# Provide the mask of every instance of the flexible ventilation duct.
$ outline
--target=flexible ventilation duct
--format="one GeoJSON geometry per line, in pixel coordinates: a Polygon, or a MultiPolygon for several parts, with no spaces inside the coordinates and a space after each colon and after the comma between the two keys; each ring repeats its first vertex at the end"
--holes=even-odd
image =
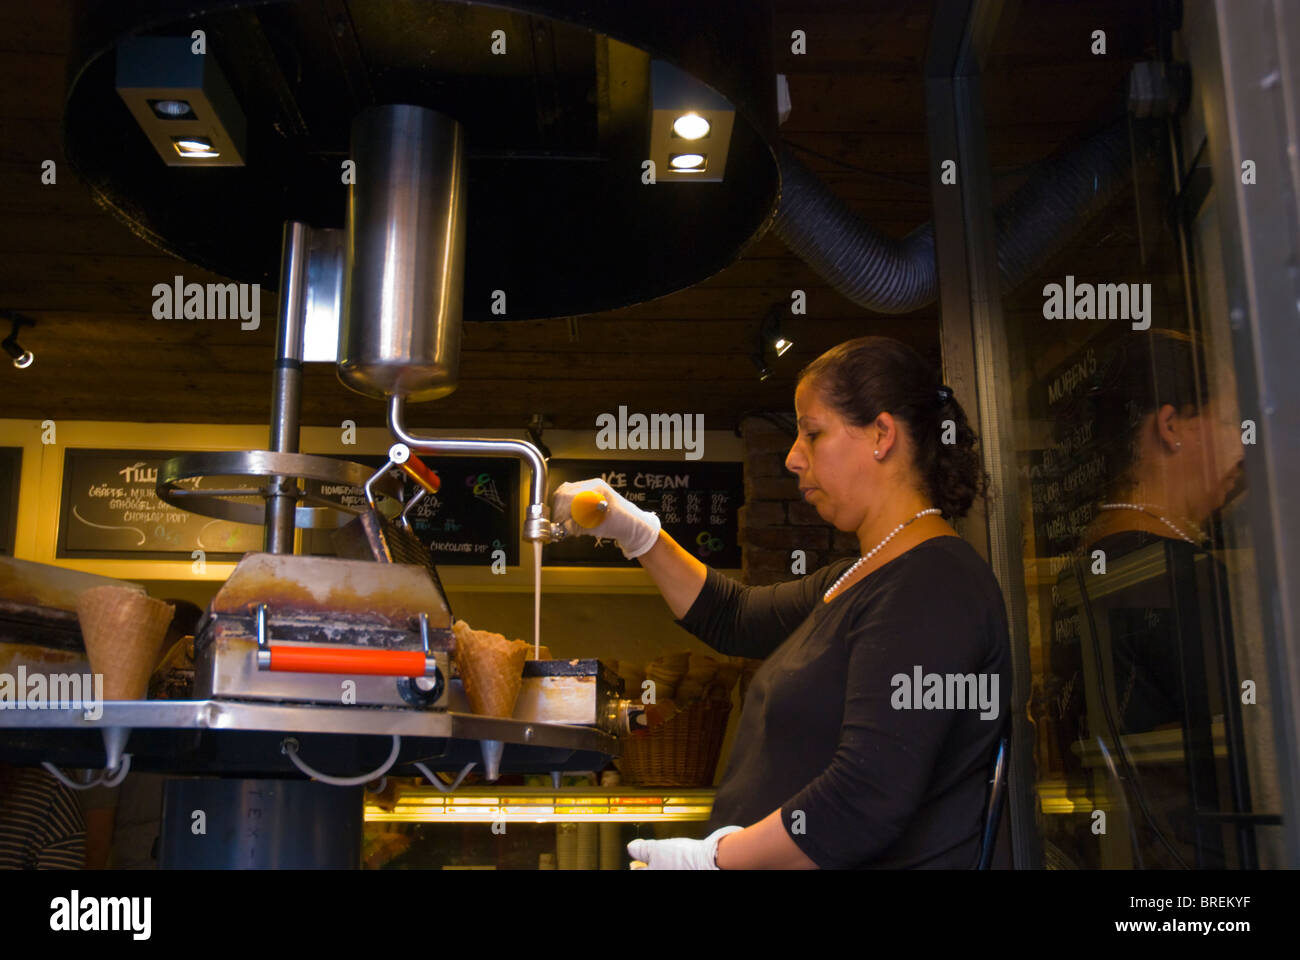
{"type": "MultiPolygon", "coordinates": [[[[938,287],[932,222],[899,239],[884,236],[851,211],[783,145],[780,151],[782,197],[775,228],[782,240],[833,287],[860,306],[881,313],[907,313],[935,301],[938,287]]],[[[1057,252],[1089,217],[1107,204],[1130,170],[1127,122],[1122,119],[1076,147],[1060,150],[1039,164],[1030,179],[996,210],[998,256],[1004,290],[1010,290],[1057,252]]]]}

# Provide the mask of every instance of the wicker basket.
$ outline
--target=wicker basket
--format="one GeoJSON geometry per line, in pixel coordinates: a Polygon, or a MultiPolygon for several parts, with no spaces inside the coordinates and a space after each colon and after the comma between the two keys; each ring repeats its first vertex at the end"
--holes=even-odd
{"type": "Polygon", "coordinates": [[[615,761],[625,781],[630,784],[648,786],[704,787],[712,785],[732,705],[731,701],[706,698],[693,702],[645,735],[622,738],[622,756],[615,761]]]}

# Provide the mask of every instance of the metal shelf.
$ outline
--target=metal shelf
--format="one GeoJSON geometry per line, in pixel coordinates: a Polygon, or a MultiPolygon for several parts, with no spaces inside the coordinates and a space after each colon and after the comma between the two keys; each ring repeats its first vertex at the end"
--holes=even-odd
{"type": "Polygon", "coordinates": [[[417,761],[434,770],[458,770],[471,761],[483,763],[485,743],[501,743],[500,773],[523,773],[598,769],[619,752],[618,739],[605,732],[587,727],[487,717],[447,711],[358,706],[332,706],[223,700],[104,701],[101,714],[88,720],[82,704],[43,710],[0,709],[0,758],[19,763],[53,762],[57,765],[101,769],[107,765],[105,742],[113,731],[126,730],[123,751],[132,755],[132,769],[167,773],[248,776],[301,776],[280,747],[290,735],[299,741],[302,758],[333,775],[350,776],[375,768],[387,758],[395,735],[402,739],[392,774],[417,761]]]}

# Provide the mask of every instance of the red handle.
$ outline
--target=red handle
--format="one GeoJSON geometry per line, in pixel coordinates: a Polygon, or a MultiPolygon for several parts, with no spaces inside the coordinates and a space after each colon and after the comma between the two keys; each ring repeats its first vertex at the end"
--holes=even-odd
{"type": "Polygon", "coordinates": [[[413,452],[400,466],[404,472],[430,494],[436,494],[440,487],[440,480],[436,473],[426,466],[413,452]]]}
{"type": "Polygon", "coordinates": [[[270,670],[305,673],[420,677],[426,674],[426,657],[422,651],[397,651],[348,648],[331,649],[319,647],[271,645],[270,670]]]}

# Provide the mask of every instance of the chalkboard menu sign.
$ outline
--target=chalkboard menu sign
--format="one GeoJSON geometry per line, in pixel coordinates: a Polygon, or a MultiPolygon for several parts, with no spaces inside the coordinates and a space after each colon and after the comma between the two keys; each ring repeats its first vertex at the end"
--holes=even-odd
{"type": "Polygon", "coordinates": [[[437,473],[441,482],[438,495],[427,495],[413,507],[408,517],[412,531],[431,549],[435,565],[486,565],[491,563],[493,551],[504,550],[507,565],[519,565],[520,519],[520,462],[514,458],[442,458],[422,456],[423,462],[437,473]]]}
{"type": "MultiPolygon", "coordinates": [[[[191,559],[193,551],[202,549],[207,560],[220,561],[238,560],[245,552],[263,549],[263,527],[202,516],[160,501],[155,492],[159,468],[168,460],[184,451],[69,449],[65,452],[57,556],[73,558],[146,559],[166,560],[191,559]]],[[[256,478],[198,478],[181,485],[195,489],[257,487],[256,478]]]]}
{"type": "Polygon", "coordinates": [[[1097,444],[1090,412],[1084,398],[1094,379],[1105,348],[1095,340],[1049,372],[1034,388],[1039,392],[1036,405],[1042,412],[1041,416],[1052,424],[1052,447],[1033,451],[1030,458],[1030,478],[1037,556],[1048,557],[1069,554],[1079,548],[1080,537],[1092,519],[1108,479],[1106,458],[1097,444]]]}
{"type": "MultiPolygon", "coordinates": [[[[362,486],[331,483],[313,480],[303,480],[304,491],[308,496],[337,502],[353,508],[359,508],[366,503],[362,486]]],[[[319,528],[305,528],[301,530],[301,552],[306,555],[321,556],[333,556],[338,555],[332,539],[334,528],[323,527],[319,528]]],[[[336,454],[312,454],[312,455],[353,462],[369,466],[376,470],[389,460],[386,455],[336,454]]],[[[403,488],[403,501],[407,499],[410,494],[404,481],[403,488]]],[[[404,479],[404,475],[397,471],[398,475],[404,479]]]]}
{"type": "MultiPolygon", "coordinates": [[[[421,455],[421,460],[440,477],[440,489],[436,495],[426,495],[412,508],[408,518],[413,533],[430,549],[434,564],[460,566],[490,565],[495,550],[504,550],[507,565],[519,565],[520,511],[519,460],[499,457],[468,458],[421,455]]],[[[362,488],[310,482],[308,491],[349,504],[361,505],[365,502],[362,488]]],[[[319,555],[335,553],[328,529],[304,532],[305,552],[319,555]]],[[[387,457],[339,455],[343,458],[379,468],[387,461],[387,457]]],[[[402,501],[407,502],[418,489],[412,480],[405,479],[402,501]]]]}
{"type": "Polygon", "coordinates": [[[1045,374],[1030,390],[1031,416],[1051,424],[1051,446],[1030,454],[1029,473],[1034,522],[1034,555],[1043,559],[1053,585],[1050,591],[1050,618],[1042,623],[1046,643],[1043,681],[1049,734],[1061,755],[1069,757],[1076,740],[1088,738],[1082,710],[1085,649],[1082,645],[1083,613],[1072,598],[1076,592],[1061,587],[1074,581],[1073,557],[1082,547],[1082,538],[1101,503],[1108,477],[1107,457],[1097,436],[1088,395],[1108,348],[1104,334],[1092,340],[1045,374]]]}
{"type": "Polygon", "coordinates": [[[23,451],[21,447],[0,447],[0,555],[12,556],[15,548],[22,456],[23,451]]]}
{"type": "MultiPolygon", "coordinates": [[[[737,569],[741,564],[737,511],[744,504],[743,464],[732,462],[708,462],[632,460],[554,460],[548,464],[552,489],[561,483],[599,478],[637,506],[658,514],[664,530],[688,551],[712,567],[737,569]]],[[[637,567],[639,561],[626,559],[615,541],[583,536],[570,538],[544,546],[543,563],[549,566],[588,566],[637,567]]]]}

